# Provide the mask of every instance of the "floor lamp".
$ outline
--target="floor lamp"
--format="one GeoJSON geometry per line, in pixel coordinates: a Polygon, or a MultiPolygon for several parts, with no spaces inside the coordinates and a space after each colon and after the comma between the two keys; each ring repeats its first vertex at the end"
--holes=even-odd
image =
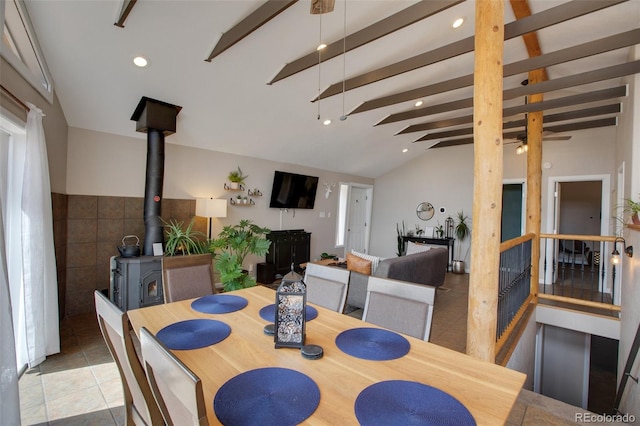
{"type": "Polygon", "coordinates": [[[205,217],[209,219],[208,224],[208,238],[211,239],[212,233],[212,218],[223,218],[227,216],[227,203],[226,199],[215,199],[211,198],[209,199],[196,199],[196,216],[205,217]]]}

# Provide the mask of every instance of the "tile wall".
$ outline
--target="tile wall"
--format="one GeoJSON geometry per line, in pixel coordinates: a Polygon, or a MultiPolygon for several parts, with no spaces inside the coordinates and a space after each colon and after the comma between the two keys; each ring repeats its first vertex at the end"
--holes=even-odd
{"type": "MultiPolygon", "coordinates": [[[[109,289],[110,276],[110,257],[119,255],[116,247],[122,244],[123,237],[127,235],[136,235],[140,240],[141,246],[144,239],[143,198],[53,194],[54,224],[54,231],[60,295],[60,303],[61,317],[70,316],[93,312],[93,290],[109,289]]],[[[195,215],[195,200],[163,199],[161,215],[165,221],[176,220],[188,224],[195,215]]],[[[198,217],[194,226],[197,231],[206,232],[207,219],[198,217]]],[[[126,240],[128,244],[134,243],[135,238],[126,240]]]]}

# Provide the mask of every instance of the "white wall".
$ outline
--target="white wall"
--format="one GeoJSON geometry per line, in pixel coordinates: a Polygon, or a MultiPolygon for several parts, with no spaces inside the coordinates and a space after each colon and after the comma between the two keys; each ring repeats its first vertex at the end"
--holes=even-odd
{"type": "Polygon", "coordinates": [[[506,365],[507,368],[524,373],[527,377],[522,389],[534,391],[535,366],[536,344],[536,337],[537,327],[536,318],[535,314],[529,317],[529,320],[519,340],[506,365]]]}
{"type": "MultiPolygon", "coordinates": [[[[443,223],[448,215],[455,217],[456,212],[462,210],[471,216],[473,197],[473,145],[431,149],[407,164],[375,180],[371,253],[386,257],[395,255],[396,241],[396,224],[404,220],[410,229],[416,224],[431,226],[443,223]],[[420,221],[415,214],[416,206],[423,201],[429,201],[437,209],[434,218],[426,222],[420,221]],[[443,215],[439,211],[440,207],[446,207],[447,211],[443,215]]],[[[542,231],[547,233],[547,186],[550,177],[569,176],[615,174],[615,156],[614,143],[616,135],[615,127],[571,132],[572,139],[565,141],[546,141],[543,146],[543,163],[550,162],[550,168],[542,170],[542,231]]],[[[515,144],[505,146],[503,179],[524,179],[526,175],[526,156],[515,154],[515,144]]],[[[463,245],[463,255],[469,241],[463,245]]]]}
{"type": "MultiPolygon", "coordinates": [[[[181,146],[171,143],[179,137],[177,133],[165,138],[165,176],[163,192],[164,198],[189,199],[210,197],[226,199],[237,196],[238,192],[225,191],[223,187],[229,172],[239,166],[248,177],[246,181],[248,189],[258,189],[265,195],[255,198],[255,206],[228,206],[228,218],[213,220],[213,234],[217,233],[224,225],[237,223],[241,219],[249,219],[258,225],[268,227],[273,230],[284,229],[304,229],[311,234],[311,258],[316,258],[323,252],[334,252],[338,190],[334,189],[329,198],[325,199],[322,182],[353,182],[373,184],[372,179],[247,157],[181,146]],[[271,189],[275,169],[319,177],[319,186],[314,210],[282,211],[269,208],[271,189]]],[[[144,196],[146,158],[146,138],[133,138],[70,127],[69,131],[67,185],[67,194],[140,197],[144,196]]],[[[248,259],[247,263],[263,262],[264,258],[248,259]]]]}

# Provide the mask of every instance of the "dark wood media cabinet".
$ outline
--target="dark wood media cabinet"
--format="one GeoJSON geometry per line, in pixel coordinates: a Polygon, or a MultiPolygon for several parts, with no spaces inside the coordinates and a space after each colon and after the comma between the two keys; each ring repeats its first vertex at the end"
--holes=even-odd
{"type": "Polygon", "coordinates": [[[274,275],[284,275],[291,270],[291,264],[294,263],[296,270],[299,270],[299,264],[310,261],[310,241],[311,233],[298,228],[297,230],[292,230],[272,231],[265,237],[272,242],[266,257],[266,265],[258,264],[258,276],[263,272],[263,277],[269,279],[264,275],[270,275],[272,270],[274,275]]]}

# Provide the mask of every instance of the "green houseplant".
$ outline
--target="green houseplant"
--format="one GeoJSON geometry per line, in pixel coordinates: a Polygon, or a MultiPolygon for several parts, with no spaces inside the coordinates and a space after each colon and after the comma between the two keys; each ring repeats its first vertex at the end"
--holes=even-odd
{"type": "Polygon", "coordinates": [[[245,182],[245,179],[249,176],[243,174],[243,173],[240,167],[238,166],[236,170],[229,172],[228,178],[231,183],[231,188],[234,189],[238,189],[241,184],[242,186],[245,182]]]}
{"type": "Polygon", "coordinates": [[[456,218],[456,224],[454,230],[455,235],[458,242],[456,259],[453,260],[452,267],[452,272],[459,274],[463,274],[465,271],[465,263],[468,252],[468,247],[464,257],[460,259],[461,243],[471,236],[471,230],[468,221],[471,219],[462,211],[458,211],[456,218]]]}
{"type": "Polygon", "coordinates": [[[640,224],[640,220],[639,216],[640,210],[640,202],[633,201],[632,199],[626,199],[626,204],[623,210],[630,215],[631,220],[633,224],[638,225],[640,224]]]}
{"type": "Polygon", "coordinates": [[[243,264],[245,257],[249,254],[260,256],[265,256],[269,249],[271,242],[265,238],[265,234],[270,233],[269,229],[255,225],[249,220],[241,220],[238,224],[231,226],[225,226],[216,239],[209,242],[209,251],[213,253],[216,260],[215,268],[220,274],[220,279],[226,292],[254,286],[257,282],[243,270],[243,264]]]}
{"type": "Polygon", "coordinates": [[[192,230],[196,219],[194,217],[186,228],[184,228],[184,222],[180,222],[173,220],[164,223],[166,239],[164,253],[167,256],[198,254],[207,253],[206,242],[206,236],[201,232],[192,230]]]}

